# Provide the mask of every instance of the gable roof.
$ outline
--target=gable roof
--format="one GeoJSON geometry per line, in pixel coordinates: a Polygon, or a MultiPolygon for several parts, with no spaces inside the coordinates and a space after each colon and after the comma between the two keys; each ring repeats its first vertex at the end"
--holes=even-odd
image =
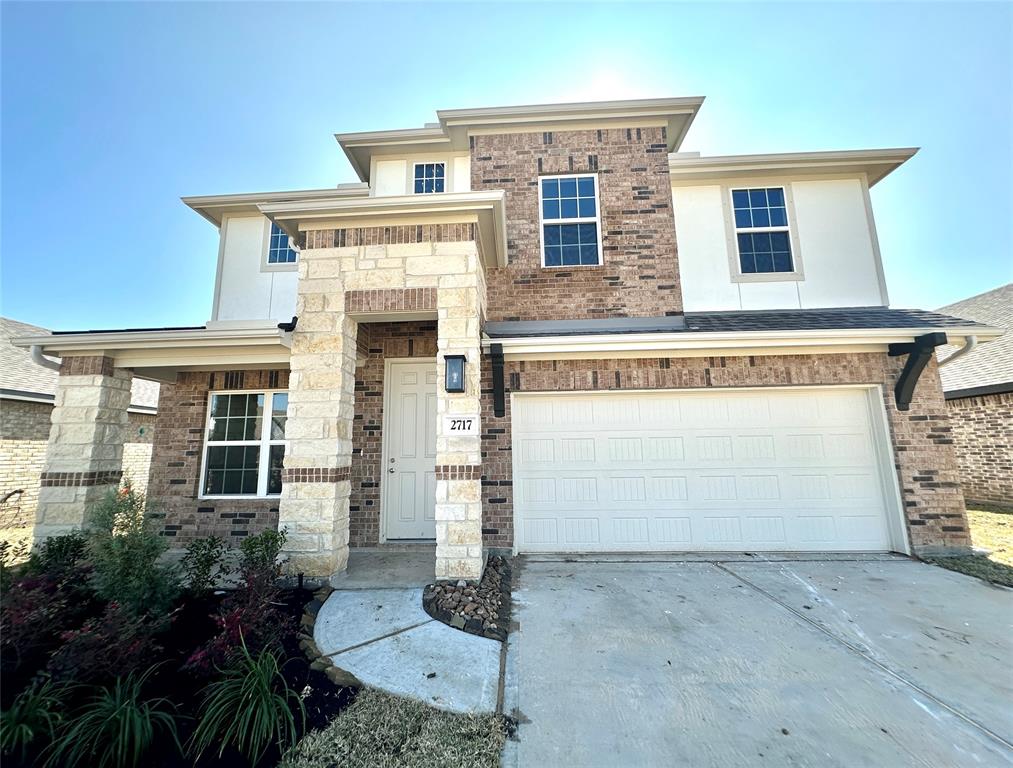
{"type": "MultiPolygon", "coordinates": [[[[1000,388],[999,391],[1013,391],[1013,282],[992,290],[940,308],[942,312],[1004,329],[1006,334],[973,350],[967,354],[940,369],[944,392],[949,396],[965,390],[978,390],[982,388],[1000,388]],[[1001,389],[1005,384],[1009,390],[1001,389]]],[[[953,347],[945,347],[938,352],[939,359],[943,360],[955,351],[953,347]]]]}
{"type": "MultiPolygon", "coordinates": [[[[0,317],[0,399],[28,400],[38,402],[53,402],[57,386],[58,372],[35,363],[28,348],[14,346],[11,342],[13,338],[51,334],[47,329],[6,318],[0,317]]],[[[160,385],[155,382],[134,378],[132,383],[131,409],[152,412],[157,408],[160,385]]]]}

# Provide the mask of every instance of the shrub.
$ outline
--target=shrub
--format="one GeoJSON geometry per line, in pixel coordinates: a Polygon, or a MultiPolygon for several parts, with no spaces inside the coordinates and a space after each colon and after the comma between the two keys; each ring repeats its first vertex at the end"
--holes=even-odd
{"type": "Polygon", "coordinates": [[[65,688],[48,679],[35,681],[15,698],[10,708],[0,713],[0,752],[5,755],[18,754],[23,761],[28,750],[50,743],[63,719],[65,688]]]}
{"type": "Polygon", "coordinates": [[[223,677],[213,682],[205,689],[199,709],[199,721],[190,744],[191,753],[197,758],[214,744],[219,744],[218,757],[222,756],[227,746],[233,746],[253,764],[258,763],[273,742],[282,753],[294,744],[305,723],[305,710],[298,693],[289,687],[282,673],[278,658],[271,649],[263,649],[256,656],[252,655],[241,638],[239,655],[223,672],[223,677]],[[293,710],[300,716],[298,727],[293,710]]]}
{"type": "Polygon", "coordinates": [[[254,655],[265,649],[278,648],[286,632],[292,628],[292,619],[279,611],[253,591],[240,591],[223,606],[223,611],[215,618],[219,632],[190,656],[183,668],[204,675],[213,673],[216,669],[228,665],[244,645],[254,655]]]}
{"type": "Polygon", "coordinates": [[[186,552],[182,559],[182,565],[186,586],[192,595],[198,597],[204,596],[214,588],[216,577],[223,577],[229,574],[230,570],[223,560],[227,548],[223,540],[214,536],[195,540],[187,547],[186,552]]]}
{"type": "Polygon", "coordinates": [[[82,566],[87,556],[87,540],[83,532],[75,531],[70,533],[48,538],[31,553],[28,564],[28,570],[33,573],[44,574],[58,578],[65,578],[74,575],[78,568],[82,566]]]}
{"type": "Polygon", "coordinates": [[[244,539],[240,546],[241,552],[240,569],[243,586],[257,592],[264,592],[273,590],[276,581],[281,575],[280,555],[286,540],[286,533],[284,529],[280,531],[267,530],[257,535],[244,539]]]}
{"type": "Polygon", "coordinates": [[[4,596],[0,610],[0,657],[5,672],[27,668],[30,673],[45,663],[45,655],[58,645],[62,632],[78,626],[83,614],[90,606],[86,599],[76,599],[65,583],[46,575],[21,577],[4,596]]]}
{"type": "Polygon", "coordinates": [[[144,685],[156,667],[152,667],[140,675],[134,673],[118,678],[110,687],[93,687],[84,704],[74,711],[45,755],[47,768],[58,766],[70,768],[83,764],[95,768],[116,768],[137,767],[159,734],[169,737],[181,752],[176,723],[174,719],[175,707],[165,698],[142,699],[144,685]]]}
{"type": "Polygon", "coordinates": [[[136,671],[162,649],[154,641],[156,628],[148,617],[134,615],[115,602],[107,605],[101,616],[89,620],[79,629],[61,633],[63,643],[51,657],[48,668],[55,679],[80,683],[101,682],[136,671]]]}
{"type": "Polygon", "coordinates": [[[92,582],[97,594],[108,602],[116,602],[133,613],[165,614],[178,592],[178,582],[176,570],[170,566],[159,564],[158,559],[167,547],[160,535],[155,531],[145,511],[145,498],[127,486],[118,492],[110,492],[102,502],[91,511],[91,532],[88,538],[88,548],[94,571],[92,582]]]}

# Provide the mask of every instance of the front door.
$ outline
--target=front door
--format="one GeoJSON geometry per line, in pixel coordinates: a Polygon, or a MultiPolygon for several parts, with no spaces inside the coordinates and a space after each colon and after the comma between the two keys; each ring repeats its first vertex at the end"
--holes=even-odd
{"type": "Polygon", "coordinates": [[[419,361],[389,361],[385,383],[385,412],[383,422],[383,509],[386,539],[435,539],[435,531],[436,387],[435,361],[427,359],[419,361]]]}

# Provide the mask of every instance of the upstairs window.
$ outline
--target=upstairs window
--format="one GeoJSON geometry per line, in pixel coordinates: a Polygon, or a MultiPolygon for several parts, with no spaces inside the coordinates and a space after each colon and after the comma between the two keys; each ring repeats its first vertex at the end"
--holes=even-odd
{"type": "Polygon", "coordinates": [[[731,189],[740,272],[744,275],[753,274],[790,273],[795,272],[784,187],[767,188],[731,189]]]}
{"type": "Polygon", "coordinates": [[[445,163],[417,163],[414,167],[414,193],[418,194],[435,193],[441,193],[445,191],[445,163]]]}
{"type": "Polygon", "coordinates": [[[539,198],[542,234],[543,267],[572,266],[593,266],[601,263],[601,248],[599,202],[597,176],[593,175],[543,176],[539,181],[539,198]]]}
{"type": "Polygon", "coordinates": [[[297,262],[298,253],[289,246],[289,235],[272,222],[271,227],[267,262],[270,264],[289,264],[297,262]]]}
{"type": "Polygon", "coordinates": [[[255,497],[276,496],[281,493],[281,477],[286,446],[285,435],[288,400],[288,392],[276,391],[256,392],[228,392],[211,394],[204,453],[204,467],[201,492],[203,496],[246,496],[255,497]]]}

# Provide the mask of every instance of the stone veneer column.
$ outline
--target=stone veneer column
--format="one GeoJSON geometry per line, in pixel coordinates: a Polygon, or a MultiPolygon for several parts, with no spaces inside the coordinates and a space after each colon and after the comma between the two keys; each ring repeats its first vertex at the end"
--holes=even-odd
{"type": "Polygon", "coordinates": [[[436,255],[464,257],[469,268],[440,276],[437,291],[438,331],[436,502],[436,577],[450,579],[480,579],[483,570],[481,479],[481,416],[479,319],[482,311],[481,286],[477,267],[470,262],[478,260],[474,243],[437,244],[436,255]],[[463,354],[467,360],[465,371],[465,391],[461,393],[446,393],[444,355],[463,354]],[[472,429],[465,434],[456,434],[449,431],[449,418],[472,419],[472,429]]]}
{"type": "Polygon", "coordinates": [[[344,314],[344,292],[337,265],[323,255],[303,259],[300,267],[297,312],[299,318],[292,344],[286,437],[288,441],[279,511],[279,529],[286,529],[287,572],[291,575],[302,573],[311,578],[324,579],[346,568],[348,559],[350,474],[352,444],[357,322],[344,314]]]}
{"type": "Polygon", "coordinates": [[[122,475],[123,444],[127,433],[132,375],[129,371],[114,368],[112,359],[100,356],[63,358],[51,419],[51,427],[44,470],[41,476],[39,498],[33,535],[35,542],[40,542],[51,536],[86,527],[88,510],[110,491],[118,488],[122,475]]]}

